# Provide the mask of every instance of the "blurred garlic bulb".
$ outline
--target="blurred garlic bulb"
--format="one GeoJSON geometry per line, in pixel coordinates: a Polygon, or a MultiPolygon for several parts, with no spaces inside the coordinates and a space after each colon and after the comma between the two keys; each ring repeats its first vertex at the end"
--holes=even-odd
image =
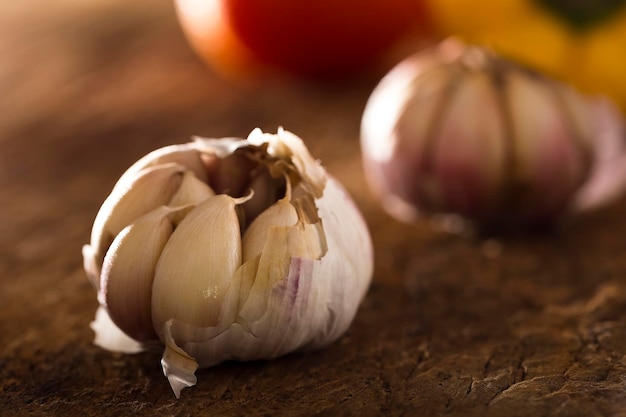
{"type": "Polygon", "coordinates": [[[158,149],[138,161],[124,173],[101,208],[95,220],[90,244],[83,248],[85,270],[98,292],[100,307],[92,326],[96,332],[96,344],[111,350],[135,352],[154,345],[165,347],[161,366],[178,398],[182,388],[196,384],[195,370],[232,359],[245,360],[273,358],[298,349],[315,349],[331,343],[343,334],[351,322],[371,280],[373,259],[371,242],[365,223],[349,195],[311,156],[299,137],[281,129],[276,135],[262,133],[258,128],[246,139],[197,139],[191,143],[158,149]]]}
{"type": "Polygon", "coordinates": [[[503,228],[540,226],[552,221],[562,213],[598,205],[622,190],[626,177],[626,155],[622,120],[617,110],[607,102],[584,97],[567,86],[505,60],[482,48],[464,45],[454,40],[448,40],[404,60],[386,76],[374,90],[367,104],[362,121],[361,144],[368,183],[389,213],[400,220],[411,221],[421,214],[454,214],[474,221],[480,226],[503,228]]]}

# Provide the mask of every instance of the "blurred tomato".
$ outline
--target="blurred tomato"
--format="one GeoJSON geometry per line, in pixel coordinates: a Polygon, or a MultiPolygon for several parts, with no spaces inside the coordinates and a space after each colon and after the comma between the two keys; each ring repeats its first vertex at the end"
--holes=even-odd
{"type": "Polygon", "coordinates": [[[190,43],[209,64],[220,71],[238,75],[277,69],[295,74],[320,78],[348,76],[372,64],[393,46],[409,33],[426,27],[427,19],[422,0],[176,0],[179,18],[190,43]]]}

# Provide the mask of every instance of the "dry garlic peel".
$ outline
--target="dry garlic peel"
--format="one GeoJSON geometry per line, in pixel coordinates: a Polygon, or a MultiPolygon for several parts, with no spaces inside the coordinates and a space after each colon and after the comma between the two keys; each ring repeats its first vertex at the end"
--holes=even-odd
{"type": "Polygon", "coordinates": [[[85,270],[98,292],[99,308],[92,326],[96,333],[96,344],[110,350],[133,353],[154,345],[164,346],[162,368],[178,398],[181,389],[196,384],[196,369],[214,365],[226,360],[248,360],[273,358],[300,349],[315,349],[331,343],[343,334],[351,322],[371,280],[373,257],[371,241],[364,221],[349,195],[311,156],[299,137],[281,129],[276,135],[262,133],[258,128],[248,138],[198,139],[191,143],[161,148],[140,159],[124,173],[101,208],[95,220],[90,244],[83,248],[85,270]]]}

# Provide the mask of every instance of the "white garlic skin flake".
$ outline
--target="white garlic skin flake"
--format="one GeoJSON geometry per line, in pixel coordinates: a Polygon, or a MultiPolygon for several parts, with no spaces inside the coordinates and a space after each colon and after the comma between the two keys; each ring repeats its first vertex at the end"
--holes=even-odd
{"type": "Polygon", "coordinates": [[[301,139],[282,128],[274,135],[255,129],[248,138],[196,139],[191,143],[160,148],[140,159],[123,174],[102,206],[95,220],[90,244],[83,247],[84,269],[97,291],[100,305],[92,326],[96,334],[95,344],[112,351],[136,352],[149,348],[164,347],[162,367],[177,398],[182,389],[196,383],[195,371],[228,360],[253,360],[274,358],[296,350],[316,349],[332,343],[346,331],[368,289],[373,270],[373,252],[371,239],[363,218],[346,190],[312,158],[301,139]]]}
{"type": "Polygon", "coordinates": [[[465,45],[453,38],[415,54],[400,63],[385,76],[371,94],[362,118],[361,146],[368,183],[386,211],[399,220],[411,222],[425,215],[453,214],[489,227],[510,228],[547,225],[560,217],[603,204],[623,191],[626,180],[626,144],[622,119],[614,106],[598,98],[585,96],[568,86],[499,57],[484,48],[465,45]]]}

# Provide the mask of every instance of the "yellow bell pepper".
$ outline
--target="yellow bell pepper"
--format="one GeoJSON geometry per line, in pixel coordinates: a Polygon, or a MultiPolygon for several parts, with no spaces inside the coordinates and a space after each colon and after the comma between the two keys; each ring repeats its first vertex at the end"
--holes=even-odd
{"type": "Polygon", "coordinates": [[[436,30],[443,36],[455,35],[466,41],[490,46],[500,54],[570,83],[587,93],[609,95],[626,113],[626,0],[592,0],[586,1],[552,0],[427,0],[436,30]]]}

